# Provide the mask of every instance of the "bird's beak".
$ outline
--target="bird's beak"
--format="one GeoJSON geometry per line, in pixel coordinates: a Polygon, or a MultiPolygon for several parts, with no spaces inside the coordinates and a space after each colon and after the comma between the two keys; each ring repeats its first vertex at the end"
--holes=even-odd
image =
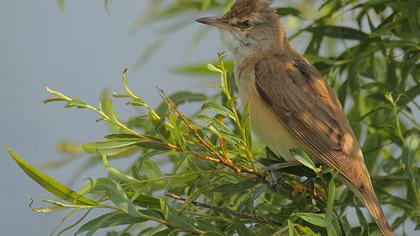
{"type": "Polygon", "coordinates": [[[199,23],[205,24],[210,26],[215,27],[219,29],[232,30],[232,26],[220,20],[219,18],[215,17],[204,17],[196,20],[199,23]]]}

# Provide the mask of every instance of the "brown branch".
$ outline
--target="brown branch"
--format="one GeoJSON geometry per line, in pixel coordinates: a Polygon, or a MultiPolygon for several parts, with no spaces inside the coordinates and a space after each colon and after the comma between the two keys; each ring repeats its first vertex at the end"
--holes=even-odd
{"type": "MultiPolygon", "coordinates": [[[[214,210],[212,211],[219,212],[224,213],[224,214],[238,217],[238,218],[251,220],[255,222],[266,224],[275,225],[282,225],[282,223],[268,218],[256,215],[234,211],[231,210],[226,208],[222,208],[195,201],[194,200],[191,204],[197,207],[199,207],[214,210]]],[[[180,201],[186,201],[187,199],[181,196],[170,193],[166,193],[165,195],[170,198],[180,201]]]]}

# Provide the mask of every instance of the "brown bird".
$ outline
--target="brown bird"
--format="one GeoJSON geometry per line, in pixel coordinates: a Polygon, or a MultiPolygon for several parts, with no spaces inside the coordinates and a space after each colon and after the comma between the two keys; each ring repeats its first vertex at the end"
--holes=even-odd
{"type": "Polygon", "coordinates": [[[198,22],[218,28],[224,41],[233,55],[235,63],[235,75],[242,104],[249,104],[252,129],[255,134],[277,154],[289,161],[295,161],[290,152],[291,149],[300,148],[310,155],[315,161],[326,164],[338,172],[342,181],[353,190],[355,194],[365,205],[385,236],[393,235],[389,225],[374,191],[363,157],[359,144],[347,120],[341,105],[335,94],[323,78],[322,74],[289,44],[283,27],[276,12],[266,0],[237,0],[226,14],[220,17],[208,17],[197,19],[198,22]]]}

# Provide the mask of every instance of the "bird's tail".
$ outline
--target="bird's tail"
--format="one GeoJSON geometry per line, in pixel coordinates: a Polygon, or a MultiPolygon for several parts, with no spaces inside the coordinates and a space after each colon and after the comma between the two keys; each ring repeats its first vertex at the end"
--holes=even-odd
{"type": "Polygon", "coordinates": [[[373,190],[373,188],[367,188],[360,193],[360,197],[362,201],[367,208],[370,213],[379,227],[380,231],[382,232],[384,236],[393,236],[392,230],[391,229],[386,218],[378,200],[373,190]]]}
{"type": "Polygon", "coordinates": [[[382,209],[378,199],[375,193],[369,177],[368,175],[364,175],[368,178],[363,182],[368,183],[363,188],[356,190],[357,194],[356,194],[366,207],[377,224],[380,230],[384,236],[393,236],[393,233],[389,225],[386,217],[382,209]]]}

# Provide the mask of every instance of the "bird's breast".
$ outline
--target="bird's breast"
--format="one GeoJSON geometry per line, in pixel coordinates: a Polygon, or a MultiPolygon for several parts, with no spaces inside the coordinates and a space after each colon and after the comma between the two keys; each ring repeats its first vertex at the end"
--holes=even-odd
{"type": "Polygon", "coordinates": [[[293,159],[289,150],[294,148],[298,148],[299,145],[295,137],[288,131],[286,127],[260,96],[257,91],[255,85],[255,75],[253,70],[236,68],[235,73],[237,80],[237,84],[241,101],[244,107],[248,103],[249,108],[252,132],[260,139],[264,145],[266,145],[279,156],[289,161],[293,159]]]}

